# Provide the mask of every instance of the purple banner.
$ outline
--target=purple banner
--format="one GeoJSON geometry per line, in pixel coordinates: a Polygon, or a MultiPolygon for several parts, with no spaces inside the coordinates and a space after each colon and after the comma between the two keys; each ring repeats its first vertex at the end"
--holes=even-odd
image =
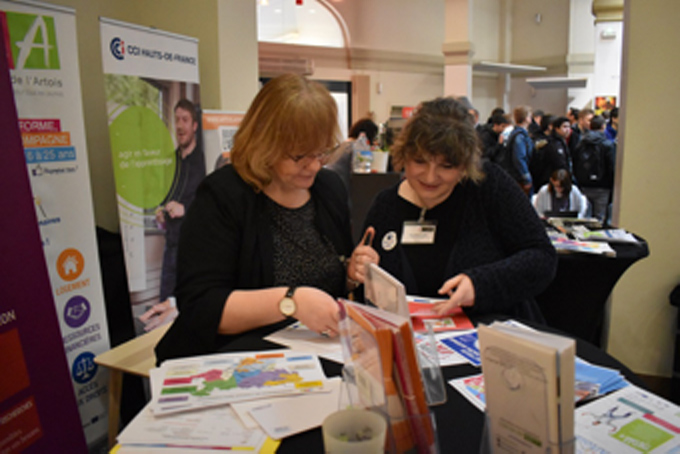
{"type": "MultiPolygon", "coordinates": [[[[9,454],[55,452],[86,453],[87,449],[66,359],[40,237],[32,193],[30,187],[7,60],[3,51],[0,55],[0,128],[2,134],[0,156],[0,250],[2,254],[0,273],[2,280],[0,287],[0,391],[0,452],[9,454]]],[[[5,29],[0,31],[0,49],[5,49],[5,29]]]]}

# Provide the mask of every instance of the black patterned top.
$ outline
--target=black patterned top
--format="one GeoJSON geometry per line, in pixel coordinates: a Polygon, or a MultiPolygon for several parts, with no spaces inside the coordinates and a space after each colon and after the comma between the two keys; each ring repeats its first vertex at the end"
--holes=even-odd
{"type": "Polygon", "coordinates": [[[275,285],[287,286],[292,285],[305,285],[315,287],[323,290],[330,294],[341,285],[344,278],[343,265],[329,240],[321,235],[314,223],[315,213],[314,205],[311,198],[306,204],[299,208],[292,209],[283,207],[267,197],[267,210],[272,222],[270,226],[273,238],[274,253],[273,260],[275,285]]]}

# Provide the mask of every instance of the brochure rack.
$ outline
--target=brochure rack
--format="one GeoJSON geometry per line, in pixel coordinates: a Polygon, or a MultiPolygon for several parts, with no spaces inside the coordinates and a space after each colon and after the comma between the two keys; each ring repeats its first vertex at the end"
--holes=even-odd
{"type": "MultiPolygon", "coordinates": [[[[366,408],[378,412],[386,418],[388,425],[385,450],[391,454],[414,453],[439,453],[434,417],[429,409],[425,383],[433,381],[423,379],[412,330],[408,319],[391,313],[342,299],[343,315],[340,325],[341,341],[345,363],[343,371],[344,386],[342,407],[366,408]]],[[[436,376],[435,369],[441,373],[438,367],[426,367],[425,375],[436,376]]],[[[436,390],[430,394],[438,395],[436,390]]]]}

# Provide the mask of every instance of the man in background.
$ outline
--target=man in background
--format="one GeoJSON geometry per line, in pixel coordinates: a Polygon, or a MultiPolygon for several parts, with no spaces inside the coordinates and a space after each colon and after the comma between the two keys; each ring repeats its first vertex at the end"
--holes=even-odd
{"type": "Polygon", "coordinates": [[[614,180],[616,145],[605,137],[605,119],[600,116],[594,116],[591,121],[589,129],[579,143],[572,157],[573,161],[574,174],[581,190],[588,199],[592,207],[592,216],[596,218],[605,224],[608,222],[608,211],[614,180]]]}
{"type": "Polygon", "coordinates": [[[590,123],[594,115],[594,111],[588,107],[579,111],[576,125],[573,125],[571,129],[571,133],[568,140],[568,143],[572,156],[581,139],[590,128],[590,123]]]}

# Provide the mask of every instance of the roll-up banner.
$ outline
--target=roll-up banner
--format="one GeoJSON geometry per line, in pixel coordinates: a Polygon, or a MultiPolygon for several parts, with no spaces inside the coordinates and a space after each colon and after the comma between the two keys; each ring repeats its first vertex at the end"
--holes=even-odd
{"type": "MultiPolygon", "coordinates": [[[[108,373],[93,362],[94,357],[110,348],[97,248],[84,127],[74,10],[36,2],[9,2],[0,0],[0,20],[5,41],[4,52],[9,68],[23,146],[23,155],[28,173],[46,266],[51,286],[52,299],[28,300],[17,294],[15,305],[29,305],[33,317],[18,320],[18,343],[29,349],[26,337],[30,331],[21,324],[48,324],[52,317],[57,317],[68,368],[62,372],[70,376],[87,443],[91,448],[107,440],[107,393],[108,373]]],[[[53,340],[46,338],[30,348],[43,346],[45,350],[41,357],[47,365],[56,360],[46,345],[53,340]]],[[[58,421],[41,421],[42,424],[62,424],[58,421]]],[[[0,436],[2,432],[4,417],[0,417],[0,436]]],[[[40,374],[51,374],[47,366],[40,374]]],[[[3,369],[2,375],[11,375],[3,369]]]]}
{"type": "Polygon", "coordinates": [[[175,261],[179,231],[185,213],[193,199],[196,188],[207,172],[200,127],[200,100],[198,62],[198,43],[196,39],[104,18],[100,22],[103,68],[104,72],[112,156],[115,177],[120,224],[133,312],[138,335],[172,320],[177,313],[174,307],[175,261]]]}

